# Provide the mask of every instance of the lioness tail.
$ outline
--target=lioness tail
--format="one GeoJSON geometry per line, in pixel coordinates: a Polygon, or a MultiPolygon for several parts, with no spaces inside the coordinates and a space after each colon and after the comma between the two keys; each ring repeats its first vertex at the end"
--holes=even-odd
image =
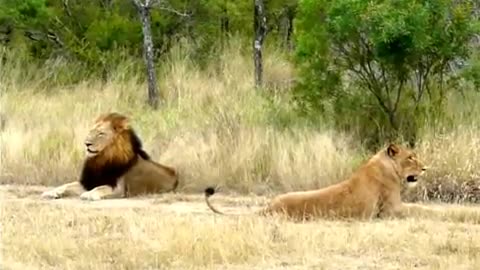
{"type": "Polygon", "coordinates": [[[228,215],[223,212],[222,212],[217,209],[210,203],[209,198],[211,196],[215,194],[215,188],[213,187],[207,187],[204,192],[205,192],[205,200],[208,207],[215,213],[223,215],[228,215]]]}

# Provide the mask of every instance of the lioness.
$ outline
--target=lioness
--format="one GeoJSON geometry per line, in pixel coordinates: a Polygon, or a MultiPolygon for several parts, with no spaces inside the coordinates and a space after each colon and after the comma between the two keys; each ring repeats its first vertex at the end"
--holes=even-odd
{"type": "Polygon", "coordinates": [[[142,148],[142,143],[129,124],[127,117],[117,113],[110,113],[99,116],[85,139],[86,157],[79,181],[68,183],[43,193],[42,198],[58,198],[68,195],[81,193],[80,198],[86,200],[97,200],[122,196],[127,197],[141,194],[167,192],[175,190],[178,184],[178,177],[174,169],[152,161],[149,156],[142,148]]]}
{"type": "MultiPolygon", "coordinates": [[[[412,207],[418,207],[403,204],[400,196],[402,180],[411,183],[417,183],[417,177],[424,173],[426,169],[425,165],[418,159],[415,152],[399,145],[391,144],[377,153],[351,175],[349,179],[321,189],[316,190],[286,193],[273,198],[267,207],[257,213],[261,215],[283,214],[290,218],[298,220],[307,220],[317,217],[350,218],[366,219],[375,217],[402,216],[412,207]]],[[[214,188],[210,187],[205,190],[205,199],[208,206],[215,213],[224,214],[209,203],[209,197],[215,193],[214,188]]]]}

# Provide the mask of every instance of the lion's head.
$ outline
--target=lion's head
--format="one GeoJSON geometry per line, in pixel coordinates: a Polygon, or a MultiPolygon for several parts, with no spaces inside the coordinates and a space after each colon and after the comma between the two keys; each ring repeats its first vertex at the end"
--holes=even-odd
{"type": "Polygon", "coordinates": [[[116,185],[118,178],[132,166],[137,160],[139,156],[146,160],[150,159],[149,155],[142,149],[142,143],[130,125],[127,117],[118,113],[108,113],[98,117],[85,139],[86,153],[87,156],[82,173],[81,181],[85,188],[88,190],[102,184],[116,185]]]}
{"type": "Polygon", "coordinates": [[[427,168],[423,162],[418,159],[417,155],[414,151],[400,145],[395,144],[391,144],[385,149],[385,153],[388,158],[393,161],[394,167],[397,174],[401,179],[404,179],[410,184],[416,183],[418,179],[416,178],[425,172],[427,168]]]}
{"type": "Polygon", "coordinates": [[[105,158],[114,158],[118,159],[122,153],[124,159],[129,159],[136,154],[140,154],[142,157],[147,154],[142,149],[141,141],[129,125],[129,121],[127,117],[118,113],[108,113],[98,117],[86,137],[84,142],[86,147],[87,158],[93,158],[97,156],[101,156],[105,158]]]}

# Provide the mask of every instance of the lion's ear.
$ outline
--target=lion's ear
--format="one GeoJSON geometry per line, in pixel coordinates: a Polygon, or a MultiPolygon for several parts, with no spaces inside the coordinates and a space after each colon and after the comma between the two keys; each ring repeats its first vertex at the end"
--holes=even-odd
{"type": "Polygon", "coordinates": [[[120,131],[127,130],[129,127],[129,122],[128,118],[124,117],[117,119],[113,124],[113,128],[118,131],[120,131]]]}
{"type": "Polygon", "coordinates": [[[110,122],[113,129],[118,132],[121,132],[128,129],[129,127],[129,121],[128,117],[125,116],[117,113],[110,113],[107,118],[104,119],[104,121],[110,122]]]}
{"type": "Polygon", "coordinates": [[[387,148],[387,152],[388,156],[392,157],[396,156],[399,152],[399,150],[398,146],[394,144],[390,144],[387,148]]]}

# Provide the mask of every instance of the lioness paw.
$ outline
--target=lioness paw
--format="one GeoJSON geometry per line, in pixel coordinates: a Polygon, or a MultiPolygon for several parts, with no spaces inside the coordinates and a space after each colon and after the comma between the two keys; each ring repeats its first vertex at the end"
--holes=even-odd
{"type": "Polygon", "coordinates": [[[61,192],[55,189],[51,189],[53,190],[48,190],[42,193],[41,196],[42,198],[47,199],[57,199],[61,197],[61,192]]]}
{"type": "Polygon", "coordinates": [[[89,191],[90,192],[85,192],[80,195],[80,199],[90,201],[94,201],[101,200],[101,199],[100,195],[96,192],[93,192],[89,191]]]}

